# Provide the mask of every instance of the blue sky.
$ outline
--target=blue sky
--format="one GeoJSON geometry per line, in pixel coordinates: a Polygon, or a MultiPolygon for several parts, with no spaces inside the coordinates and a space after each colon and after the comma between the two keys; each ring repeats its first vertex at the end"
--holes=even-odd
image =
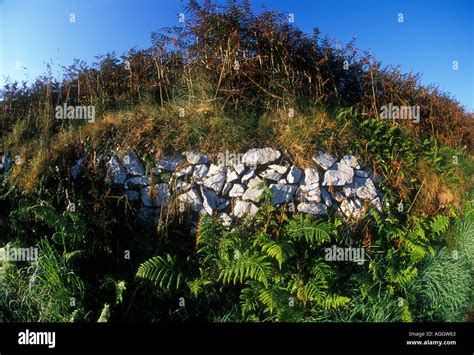
{"type": "MultiPolygon", "coordinates": [[[[474,1],[469,0],[262,0],[250,0],[257,11],[263,7],[294,14],[295,25],[310,33],[314,27],[319,27],[322,33],[343,43],[348,42],[355,36],[358,49],[368,50],[385,65],[400,65],[404,72],[418,72],[422,74],[422,84],[438,84],[444,90],[449,92],[469,110],[474,112],[474,1]],[[453,70],[453,61],[458,61],[458,70],[453,70]],[[399,13],[403,14],[403,23],[398,23],[399,13]]],[[[7,75],[11,80],[31,80],[46,71],[46,63],[51,63],[54,68],[72,64],[74,57],[92,63],[95,55],[113,51],[120,55],[131,48],[147,48],[150,43],[150,33],[162,27],[179,24],[177,15],[182,12],[183,0],[0,0],[0,86],[4,84],[7,75]],[[75,22],[70,22],[72,13],[75,17],[75,22]]]]}

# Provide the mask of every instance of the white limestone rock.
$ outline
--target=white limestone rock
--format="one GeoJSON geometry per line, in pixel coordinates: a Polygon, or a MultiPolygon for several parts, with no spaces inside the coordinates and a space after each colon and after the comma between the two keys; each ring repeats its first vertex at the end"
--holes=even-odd
{"type": "Polygon", "coordinates": [[[317,170],[315,169],[310,168],[306,168],[304,171],[305,175],[303,184],[309,186],[309,185],[318,184],[319,182],[319,174],[317,170]]]}
{"type": "Polygon", "coordinates": [[[345,155],[341,160],[341,162],[343,162],[355,169],[360,169],[360,166],[358,162],[357,158],[352,155],[345,155]]]}
{"type": "Polygon", "coordinates": [[[223,226],[227,227],[231,225],[233,221],[232,217],[228,214],[226,213],[220,213],[218,216],[223,226]]]}
{"type": "Polygon", "coordinates": [[[324,176],[324,180],[322,184],[324,186],[342,186],[351,183],[353,179],[354,174],[354,170],[350,166],[345,163],[335,163],[330,169],[325,172],[324,176]]]}
{"type": "Polygon", "coordinates": [[[156,184],[152,191],[150,187],[146,187],[141,190],[141,199],[144,206],[149,207],[155,206],[156,207],[160,207],[164,205],[170,197],[170,194],[167,183],[162,183],[160,184],[156,184]]]}
{"type": "Polygon", "coordinates": [[[268,168],[273,170],[282,175],[283,175],[287,172],[288,168],[287,166],[279,165],[276,164],[272,164],[268,166],[268,168]]]}
{"type": "Polygon", "coordinates": [[[279,151],[272,148],[268,148],[250,149],[244,154],[242,158],[242,162],[246,165],[250,165],[255,166],[259,164],[266,164],[271,163],[277,160],[282,155],[279,151]]]}
{"type": "Polygon", "coordinates": [[[225,196],[226,195],[229,193],[233,185],[232,183],[225,183],[222,190],[221,195],[225,196]]]}
{"type": "Polygon", "coordinates": [[[313,215],[322,215],[326,213],[327,209],[325,205],[318,203],[305,203],[303,202],[298,204],[297,208],[299,212],[306,213],[313,215]]]}
{"type": "Polygon", "coordinates": [[[331,207],[332,205],[332,201],[331,196],[328,192],[326,188],[322,187],[321,190],[321,196],[323,200],[326,205],[326,206],[331,207]]]}
{"type": "Polygon", "coordinates": [[[202,164],[207,164],[210,160],[208,156],[200,153],[199,152],[189,151],[187,152],[185,152],[184,155],[185,156],[188,163],[191,164],[195,165],[202,164]]]}
{"type": "Polygon", "coordinates": [[[149,177],[145,176],[135,176],[125,181],[125,185],[127,188],[138,187],[148,186],[150,183],[151,182],[149,177]]]}
{"type": "Polygon", "coordinates": [[[243,174],[245,170],[245,165],[243,164],[236,164],[234,165],[233,166],[234,170],[236,171],[239,176],[243,174]]]}
{"type": "Polygon", "coordinates": [[[325,170],[326,170],[330,169],[333,164],[338,160],[331,155],[327,153],[320,151],[317,155],[313,157],[313,160],[321,167],[325,170]]]}
{"type": "Polygon", "coordinates": [[[250,169],[249,171],[242,176],[241,181],[243,183],[245,183],[255,176],[255,169],[250,169]]]}
{"type": "Polygon", "coordinates": [[[202,182],[207,175],[209,168],[208,166],[204,164],[199,164],[201,165],[196,165],[194,168],[193,175],[192,173],[193,179],[197,182],[202,182]]]}
{"type": "Polygon", "coordinates": [[[129,153],[124,156],[122,160],[122,164],[128,174],[138,176],[144,175],[145,173],[143,165],[137,154],[133,153],[129,153]]]}
{"type": "Polygon", "coordinates": [[[81,158],[76,161],[76,162],[70,169],[72,179],[75,180],[76,180],[79,174],[80,170],[81,167],[85,160],[85,158],[81,158]]]}
{"type": "Polygon", "coordinates": [[[157,160],[158,167],[161,169],[174,172],[175,171],[176,171],[177,166],[183,162],[182,158],[180,154],[176,154],[173,156],[169,157],[165,157],[157,160]]]}
{"type": "Polygon", "coordinates": [[[293,184],[297,184],[300,182],[302,175],[302,170],[297,167],[293,165],[291,167],[286,179],[287,179],[288,183],[293,184]]]}
{"type": "Polygon", "coordinates": [[[278,173],[279,172],[272,170],[274,169],[267,169],[260,174],[261,177],[267,179],[265,180],[278,181],[282,178],[282,174],[278,173]]]}
{"type": "Polygon", "coordinates": [[[228,171],[226,181],[227,183],[231,183],[235,182],[239,180],[240,176],[236,171],[228,171]]]}
{"type": "Polygon", "coordinates": [[[180,201],[180,211],[184,211],[186,205],[190,207],[190,208],[195,211],[199,211],[203,208],[202,200],[200,194],[194,189],[192,189],[187,192],[178,196],[178,201],[180,201]]]}
{"type": "Polygon", "coordinates": [[[229,193],[229,197],[239,197],[243,195],[245,191],[245,190],[244,186],[241,184],[234,184],[231,189],[229,193]]]}
{"type": "Polygon", "coordinates": [[[216,210],[220,203],[219,197],[217,195],[214,191],[205,189],[201,186],[200,190],[201,190],[202,199],[203,203],[203,207],[207,214],[212,215],[213,211],[216,210]]]}
{"type": "Polygon", "coordinates": [[[176,177],[180,178],[180,177],[192,175],[194,170],[194,166],[192,165],[188,165],[190,166],[184,167],[175,172],[176,177]]]}
{"type": "Polygon", "coordinates": [[[254,204],[248,201],[237,200],[233,208],[232,215],[237,218],[242,218],[246,217],[253,216],[257,213],[258,209],[254,204]]]}
{"type": "Polygon", "coordinates": [[[269,186],[272,191],[273,195],[272,200],[272,204],[277,205],[278,205],[291,202],[297,187],[294,185],[286,185],[272,184],[269,186]]]}
{"type": "Polygon", "coordinates": [[[264,188],[262,180],[257,177],[255,177],[248,183],[248,187],[244,194],[242,195],[242,199],[245,200],[250,200],[254,202],[257,202],[260,198],[263,193],[264,188]]]}
{"type": "Polygon", "coordinates": [[[213,189],[216,193],[220,194],[225,183],[226,179],[226,173],[227,167],[222,165],[211,165],[207,174],[208,178],[204,180],[203,184],[207,187],[213,189]]]}

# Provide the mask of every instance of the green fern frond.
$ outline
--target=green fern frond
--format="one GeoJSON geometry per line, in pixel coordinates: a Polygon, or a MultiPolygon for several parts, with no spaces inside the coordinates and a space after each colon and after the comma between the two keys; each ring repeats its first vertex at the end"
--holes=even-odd
{"type": "Polygon", "coordinates": [[[311,244],[320,245],[331,240],[331,233],[334,233],[331,223],[323,221],[316,221],[307,216],[298,215],[294,217],[285,227],[285,231],[288,236],[293,240],[300,240],[302,239],[311,244]]]}
{"type": "Polygon", "coordinates": [[[271,265],[266,256],[260,256],[256,254],[251,254],[245,253],[236,260],[227,263],[220,273],[219,279],[225,283],[229,283],[232,281],[235,285],[238,279],[242,283],[248,279],[262,282],[266,287],[268,284],[268,280],[272,270],[271,265]]]}
{"type": "Polygon", "coordinates": [[[141,278],[146,279],[163,289],[170,290],[171,288],[178,289],[184,280],[184,275],[177,270],[177,266],[176,257],[166,254],[166,257],[156,256],[141,264],[136,275],[141,278]]]}
{"type": "Polygon", "coordinates": [[[443,215],[439,215],[437,216],[432,218],[430,225],[431,229],[434,234],[439,235],[443,233],[448,229],[450,222],[450,221],[448,217],[443,215]]]}
{"type": "Polygon", "coordinates": [[[281,243],[276,241],[272,241],[265,243],[262,247],[262,251],[272,258],[276,259],[279,265],[280,269],[282,268],[282,264],[291,257],[295,255],[295,251],[293,247],[290,243],[286,242],[281,243]]]}
{"type": "Polygon", "coordinates": [[[324,300],[322,305],[325,310],[334,309],[336,309],[343,306],[347,304],[352,300],[348,297],[335,294],[329,294],[324,300]]]}

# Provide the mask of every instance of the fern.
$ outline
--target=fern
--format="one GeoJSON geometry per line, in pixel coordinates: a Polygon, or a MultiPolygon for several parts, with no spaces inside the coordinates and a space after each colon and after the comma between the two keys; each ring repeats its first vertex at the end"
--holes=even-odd
{"type": "Polygon", "coordinates": [[[348,297],[335,294],[329,294],[324,300],[322,304],[323,308],[326,310],[339,308],[347,304],[352,300],[348,297]]]}
{"type": "Polygon", "coordinates": [[[431,229],[434,234],[439,235],[443,233],[448,229],[449,225],[449,218],[445,216],[441,215],[432,218],[430,225],[431,229]]]}
{"type": "Polygon", "coordinates": [[[285,227],[286,234],[293,240],[299,240],[303,239],[308,243],[314,245],[320,245],[331,240],[332,226],[330,223],[322,221],[316,221],[307,216],[298,215],[293,218],[285,227]]]}
{"type": "Polygon", "coordinates": [[[183,273],[177,271],[177,266],[176,257],[169,254],[166,254],[164,259],[160,256],[156,256],[141,264],[136,275],[140,278],[147,279],[155,285],[166,290],[175,289],[179,289],[184,279],[183,273]]]}
{"type": "Polygon", "coordinates": [[[266,243],[262,247],[262,251],[268,255],[268,256],[277,260],[280,270],[282,267],[283,263],[291,257],[295,255],[295,251],[293,247],[289,242],[285,241],[271,241],[266,243]]]}
{"type": "Polygon", "coordinates": [[[220,271],[219,279],[225,283],[229,283],[232,281],[235,285],[238,280],[242,283],[248,279],[260,282],[267,286],[271,271],[272,270],[271,265],[266,256],[261,256],[254,254],[245,253],[234,261],[226,264],[224,268],[220,271]]]}

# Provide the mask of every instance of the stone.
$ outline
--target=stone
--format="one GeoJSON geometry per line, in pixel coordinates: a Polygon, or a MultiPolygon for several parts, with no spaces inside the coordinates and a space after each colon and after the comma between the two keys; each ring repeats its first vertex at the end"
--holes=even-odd
{"type": "Polygon", "coordinates": [[[225,183],[222,190],[221,194],[223,195],[227,195],[231,189],[233,185],[232,183],[225,183]]]}
{"type": "Polygon", "coordinates": [[[314,156],[313,159],[319,166],[325,170],[326,170],[330,169],[337,160],[336,158],[335,158],[331,155],[327,153],[320,151],[317,156],[314,156]]]}
{"type": "Polygon", "coordinates": [[[233,165],[233,167],[239,176],[243,174],[245,170],[245,165],[243,164],[237,164],[233,165]]]}
{"type": "Polygon", "coordinates": [[[258,177],[254,177],[248,184],[248,188],[242,196],[242,200],[250,200],[254,202],[257,202],[260,198],[263,193],[264,189],[262,179],[261,181],[258,177]]]}
{"type": "Polygon", "coordinates": [[[125,170],[116,156],[112,156],[106,165],[107,165],[108,173],[110,177],[110,182],[114,184],[118,184],[120,185],[124,184],[124,183],[127,178],[127,174],[125,170]]]}
{"type": "Polygon", "coordinates": [[[194,170],[194,166],[193,165],[189,165],[189,166],[183,168],[175,172],[176,177],[180,178],[181,177],[185,176],[192,175],[194,170]]]}
{"type": "Polygon", "coordinates": [[[320,202],[320,193],[319,178],[319,174],[317,170],[312,168],[308,168],[304,170],[305,174],[304,179],[300,181],[300,192],[301,190],[300,196],[304,198],[306,201],[313,202],[320,202]]]}
{"type": "Polygon", "coordinates": [[[180,180],[176,182],[175,187],[179,192],[184,192],[189,190],[192,186],[191,184],[185,181],[180,180]]]}
{"type": "Polygon", "coordinates": [[[146,176],[135,176],[125,181],[125,186],[128,188],[137,187],[141,187],[146,186],[150,184],[150,178],[146,176]]]}
{"type": "Polygon", "coordinates": [[[204,181],[203,180],[207,175],[209,168],[209,167],[204,164],[199,164],[201,165],[196,165],[194,168],[193,174],[192,175],[195,181],[200,182],[204,181]]]}
{"type": "Polygon", "coordinates": [[[231,189],[229,193],[229,197],[239,197],[243,195],[245,191],[245,190],[244,186],[241,184],[234,184],[231,189]]]}
{"type": "Polygon", "coordinates": [[[288,168],[287,166],[279,165],[276,164],[272,164],[268,166],[268,168],[273,170],[282,175],[283,175],[287,172],[288,168]]]}
{"type": "Polygon", "coordinates": [[[162,158],[157,160],[158,167],[164,170],[170,171],[174,172],[179,164],[181,164],[183,160],[182,159],[181,155],[177,153],[174,156],[162,158]]]}
{"type": "Polygon", "coordinates": [[[236,171],[228,171],[227,175],[226,182],[229,183],[235,182],[239,180],[240,176],[236,171]]]}
{"type": "Polygon", "coordinates": [[[265,180],[277,181],[281,179],[282,176],[283,175],[271,169],[268,169],[266,170],[260,174],[261,177],[267,179],[265,180]]]}
{"type": "Polygon", "coordinates": [[[243,183],[245,183],[255,176],[255,169],[250,169],[249,172],[248,172],[242,176],[241,181],[243,183]]]}
{"type": "MultiPolygon", "coordinates": [[[[288,183],[293,184],[297,184],[300,182],[302,175],[302,171],[297,167],[293,165],[291,167],[286,179],[287,179],[288,183]]],[[[318,181],[319,179],[319,174],[318,176],[318,181]]]]}
{"type": "Polygon", "coordinates": [[[282,154],[277,150],[266,147],[268,148],[250,149],[243,155],[242,160],[243,164],[253,166],[260,164],[267,164],[276,161],[282,154]]]}
{"type": "Polygon", "coordinates": [[[272,204],[277,205],[278,205],[291,202],[292,199],[297,187],[294,185],[286,185],[272,184],[269,186],[273,194],[272,199],[272,204]]]}
{"type": "Polygon", "coordinates": [[[377,191],[371,179],[358,177],[356,176],[353,181],[353,182],[344,186],[343,189],[344,194],[349,197],[353,196],[357,196],[363,199],[371,199],[377,196],[377,191]]]}
{"type": "Polygon", "coordinates": [[[203,189],[205,188],[201,187],[201,194],[203,198],[202,201],[203,207],[207,214],[212,215],[212,212],[219,206],[220,202],[219,198],[215,192],[211,190],[203,189]]]}
{"type": "Polygon", "coordinates": [[[356,169],[360,169],[360,166],[358,162],[357,158],[356,158],[352,155],[346,155],[342,158],[341,162],[343,162],[347,164],[349,166],[356,169]]]}
{"type": "Polygon", "coordinates": [[[331,168],[325,172],[324,176],[324,180],[322,184],[324,186],[342,186],[351,183],[354,175],[354,171],[351,167],[344,163],[335,163],[331,168]]]}
{"type": "Polygon", "coordinates": [[[358,170],[355,170],[355,174],[357,177],[361,177],[365,178],[369,177],[369,173],[365,172],[367,171],[360,170],[356,169],[358,170]]]}
{"type": "Polygon", "coordinates": [[[305,175],[304,180],[304,185],[309,185],[318,184],[319,182],[319,174],[317,170],[315,169],[310,168],[306,168],[304,171],[305,175]]]}
{"type": "Polygon", "coordinates": [[[358,200],[349,200],[345,199],[342,203],[341,202],[340,209],[347,218],[352,219],[356,219],[360,217],[362,215],[363,211],[363,204],[358,200]]]}
{"type": "Polygon", "coordinates": [[[230,200],[228,200],[224,198],[220,198],[219,200],[220,202],[219,206],[217,208],[218,211],[222,211],[228,208],[230,204],[230,200]]]}
{"type": "Polygon", "coordinates": [[[151,206],[159,207],[163,206],[168,200],[170,196],[170,193],[167,184],[163,183],[164,184],[156,184],[152,194],[150,187],[146,187],[142,190],[141,194],[141,198],[142,202],[145,207],[153,207],[151,206]]]}
{"type": "Polygon", "coordinates": [[[232,215],[237,218],[243,218],[249,216],[253,216],[257,213],[258,209],[254,204],[248,201],[237,200],[233,208],[232,215]]]}
{"type": "Polygon", "coordinates": [[[138,176],[144,175],[145,173],[143,165],[137,154],[133,153],[129,153],[124,156],[122,160],[122,164],[128,174],[138,176]]]}
{"type": "Polygon", "coordinates": [[[153,205],[156,206],[160,207],[164,205],[168,200],[170,196],[170,194],[168,186],[166,183],[159,183],[161,184],[156,184],[154,188],[154,196],[153,205]]]}
{"type": "Polygon", "coordinates": [[[226,179],[226,167],[224,166],[219,166],[213,165],[209,170],[208,175],[207,173],[208,178],[204,180],[203,184],[207,187],[213,189],[216,193],[220,194],[225,183],[226,179]],[[213,175],[210,174],[212,168],[213,175]]]}
{"type": "Polygon", "coordinates": [[[382,205],[381,201],[379,197],[377,197],[372,200],[371,199],[371,204],[377,211],[382,212],[382,205]]]}
{"type": "Polygon", "coordinates": [[[128,176],[128,174],[124,172],[120,172],[118,173],[113,175],[111,181],[111,182],[119,185],[123,185],[125,182],[128,176]]]}
{"type": "Polygon", "coordinates": [[[189,164],[197,165],[200,164],[207,164],[210,160],[208,156],[197,152],[191,151],[189,151],[184,153],[186,159],[189,164]]]}
{"type": "Polygon", "coordinates": [[[228,168],[224,165],[221,165],[211,164],[207,173],[207,177],[210,177],[221,173],[226,171],[227,169],[228,168]]]}
{"type": "Polygon", "coordinates": [[[183,205],[187,205],[192,208],[195,212],[201,210],[202,206],[202,200],[199,194],[195,189],[192,189],[187,192],[178,196],[178,201],[182,202],[181,203],[180,210],[184,211],[183,205]]]}
{"type": "Polygon", "coordinates": [[[331,196],[327,190],[326,188],[322,187],[321,190],[321,196],[324,201],[325,204],[329,207],[333,206],[332,205],[332,201],[331,196]]]}
{"type": "Polygon", "coordinates": [[[76,180],[79,174],[80,170],[80,169],[82,165],[85,160],[85,158],[81,158],[79,159],[78,159],[74,165],[75,166],[72,166],[70,170],[72,178],[75,180],[76,180]]]}
{"type": "Polygon", "coordinates": [[[325,205],[318,203],[304,203],[304,202],[298,204],[297,208],[299,212],[306,213],[313,215],[321,215],[326,213],[327,209],[325,205]]]}
{"type": "Polygon", "coordinates": [[[225,213],[220,213],[218,217],[222,224],[222,225],[227,227],[231,225],[233,221],[232,217],[229,214],[225,213]]]}
{"type": "Polygon", "coordinates": [[[302,190],[300,195],[308,202],[320,202],[321,200],[321,193],[320,188],[318,184],[313,184],[308,186],[312,187],[312,188],[308,190],[304,191],[302,190]]]}
{"type": "Polygon", "coordinates": [[[132,190],[129,190],[125,191],[125,196],[127,197],[128,201],[138,201],[140,198],[140,194],[136,191],[132,190]]]}

